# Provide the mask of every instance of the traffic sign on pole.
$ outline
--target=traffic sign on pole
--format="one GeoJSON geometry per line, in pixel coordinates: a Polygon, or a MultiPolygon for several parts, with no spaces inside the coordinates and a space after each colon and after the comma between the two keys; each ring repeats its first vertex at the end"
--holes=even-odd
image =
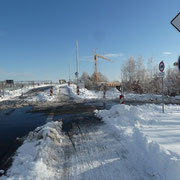
{"type": "Polygon", "coordinates": [[[180,72],[180,57],[179,55],[178,62],[178,68],[180,72]]]}
{"type": "Polygon", "coordinates": [[[159,69],[162,73],[164,71],[165,65],[163,61],[162,60],[159,64],[159,69]]]}
{"type": "Polygon", "coordinates": [[[163,84],[164,73],[163,72],[165,68],[165,65],[163,61],[162,60],[159,64],[160,75],[162,79],[162,111],[164,114],[164,82],[163,84]]]}
{"type": "Polygon", "coordinates": [[[75,72],[76,79],[78,76],[78,72],[75,72]]]}
{"type": "Polygon", "coordinates": [[[173,21],[172,19],[171,23],[180,33],[180,13],[178,13],[175,17],[174,19],[173,17],[173,21]]]}

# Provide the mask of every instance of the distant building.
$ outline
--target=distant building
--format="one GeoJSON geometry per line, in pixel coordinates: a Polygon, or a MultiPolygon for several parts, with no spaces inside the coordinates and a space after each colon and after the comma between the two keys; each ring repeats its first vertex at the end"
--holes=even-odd
{"type": "Polygon", "coordinates": [[[8,84],[14,84],[14,81],[12,80],[6,80],[5,83],[8,84]]]}

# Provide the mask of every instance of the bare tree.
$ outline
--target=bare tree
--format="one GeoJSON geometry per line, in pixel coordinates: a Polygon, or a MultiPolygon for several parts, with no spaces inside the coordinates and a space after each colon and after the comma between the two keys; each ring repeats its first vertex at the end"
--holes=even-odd
{"type": "MultiPolygon", "coordinates": [[[[106,77],[106,76],[99,72],[98,73],[98,82],[108,82],[107,78],[106,77]]],[[[91,77],[92,81],[93,81],[95,74],[93,73],[91,77]]]]}
{"type": "Polygon", "coordinates": [[[93,84],[92,80],[89,75],[85,72],[83,72],[82,77],[81,75],[80,80],[83,80],[85,85],[85,88],[90,89],[91,89],[91,88],[93,84]]]}

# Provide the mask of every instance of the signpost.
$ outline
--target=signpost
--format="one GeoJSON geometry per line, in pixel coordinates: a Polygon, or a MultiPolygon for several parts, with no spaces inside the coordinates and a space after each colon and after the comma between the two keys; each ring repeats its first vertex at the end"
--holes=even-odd
{"type": "Polygon", "coordinates": [[[173,21],[172,19],[171,23],[180,33],[180,13],[178,13],[175,17],[174,19],[173,17],[173,21]]]}
{"type": "Polygon", "coordinates": [[[77,95],[79,95],[79,91],[78,78],[79,72],[78,59],[78,39],[76,42],[76,71],[75,75],[77,79],[77,95]]]}
{"type": "Polygon", "coordinates": [[[159,69],[162,73],[164,70],[165,66],[163,61],[162,60],[159,64],[159,69]]]}
{"type": "Polygon", "coordinates": [[[164,114],[164,86],[163,88],[164,85],[163,84],[164,72],[163,72],[165,68],[165,65],[163,61],[162,60],[159,64],[159,68],[160,72],[159,75],[162,79],[162,110],[164,114]]]}

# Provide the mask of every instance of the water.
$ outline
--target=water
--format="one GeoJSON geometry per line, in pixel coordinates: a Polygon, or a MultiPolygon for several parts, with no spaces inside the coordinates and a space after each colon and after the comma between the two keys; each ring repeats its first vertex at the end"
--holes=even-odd
{"type": "Polygon", "coordinates": [[[31,131],[33,130],[38,126],[40,126],[44,124],[46,120],[46,116],[42,113],[28,113],[28,111],[32,108],[30,107],[25,107],[23,108],[15,109],[1,110],[0,113],[0,170],[1,168],[5,169],[4,164],[8,157],[12,155],[13,152],[17,149],[20,144],[16,140],[17,137],[22,137],[28,134],[30,130],[31,131]]]}

